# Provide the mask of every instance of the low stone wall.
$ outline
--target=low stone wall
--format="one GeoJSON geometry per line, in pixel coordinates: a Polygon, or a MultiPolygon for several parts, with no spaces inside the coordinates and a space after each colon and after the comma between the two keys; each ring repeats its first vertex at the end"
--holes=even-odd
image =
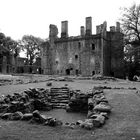
{"type": "Polygon", "coordinates": [[[66,109],[67,112],[85,112],[87,113],[87,117],[84,121],[80,120],[72,124],[68,123],[63,125],[68,127],[73,128],[76,126],[81,127],[87,129],[91,129],[95,127],[99,127],[102,126],[109,117],[110,111],[111,113],[111,108],[104,94],[102,89],[100,87],[96,87],[91,91],[87,93],[83,93],[79,90],[71,90],[67,87],[62,87],[60,88],[52,88],[48,89],[38,88],[37,89],[33,88],[23,91],[25,92],[19,93],[14,93],[13,95],[1,96],[0,101],[0,110],[1,116],[0,116],[2,119],[11,120],[25,120],[29,121],[33,123],[37,123],[47,125],[54,126],[63,124],[63,122],[52,117],[47,117],[43,115],[41,115],[39,111],[48,111],[53,109],[54,108],[61,108],[66,109]]]}

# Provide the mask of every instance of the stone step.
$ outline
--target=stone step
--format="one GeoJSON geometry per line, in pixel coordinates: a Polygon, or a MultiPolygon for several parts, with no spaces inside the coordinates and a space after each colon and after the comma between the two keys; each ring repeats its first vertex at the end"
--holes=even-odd
{"type": "Polygon", "coordinates": [[[69,91],[69,88],[67,87],[59,87],[61,88],[55,87],[50,88],[53,89],[68,89],[69,91]]]}
{"type": "Polygon", "coordinates": [[[54,109],[65,109],[66,107],[67,106],[62,106],[56,105],[58,106],[53,106],[54,109]]]}
{"type": "Polygon", "coordinates": [[[58,91],[50,91],[50,93],[69,93],[69,91],[60,91],[56,90],[58,91]]]}
{"type": "Polygon", "coordinates": [[[69,95],[65,94],[55,94],[57,95],[53,94],[55,95],[49,95],[53,98],[69,98],[69,95]]]}
{"type": "Polygon", "coordinates": [[[50,91],[69,91],[69,89],[50,89],[50,91]]]}
{"type": "Polygon", "coordinates": [[[61,97],[65,98],[69,98],[69,95],[67,94],[53,94],[49,96],[54,97],[58,98],[61,97]]]}
{"type": "Polygon", "coordinates": [[[68,100],[52,100],[51,103],[68,103],[70,101],[68,100]]]}
{"type": "Polygon", "coordinates": [[[58,101],[65,100],[70,100],[67,98],[52,98],[52,100],[60,100],[58,101]]]}
{"type": "Polygon", "coordinates": [[[67,90],[52,90],[49,92],[53,93],[51,92],[63,92],[61,93],[70,92],[67,90]]]}
{"type": "Polygon", "coordinates": [[[56,94],[60,95],[58,94],[63,95],[69,95],[69,93],[67,92],[63,93],[65,92],[54,92],[52,93],[51,91],[50,95],[58,95],[56,94]]]}
{"type": "Polygon", "coordinates": [[[70,91],[64,90],[53,90],[49,91],[52,93],[53,92],[62,92],[63,93],[68,92],[70,91]]]}

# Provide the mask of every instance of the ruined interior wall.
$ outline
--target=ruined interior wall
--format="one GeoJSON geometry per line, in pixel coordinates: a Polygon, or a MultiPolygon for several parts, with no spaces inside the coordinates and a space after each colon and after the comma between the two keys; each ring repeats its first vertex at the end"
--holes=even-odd
{"type": "Polygon", "coordinates": [[[95,60],[95,74],[100,74],[101,72],[102,67],[101,66],[103,60],[102,59],[102,49],[101,42],[101,38],[97,38],[96,41],[96,47],[95,60]]]}
{"type": "MultiPolygon", "coordinates": [[[[101,41],[99,37],[99,39],[95,39],[95,38],[90,36],[90,37],[75,39],[75,38],[72,40],[68,38],[64,39],[58,39],[50,45],[54,47],[51,49],[52,57],[52,62],[51,60],[52,68],[52,74],[66,75],[69,74],[65,71],[70,70],[70,75],[75,75],[79,74],[85,76],[90,76],[94,74],[99,74],[101,70],[101,64],[102,60],[101,55],[101,41]]],[[[45,57],[44,59],[46,59],[45,57]]]]}
{"type": "Polygon", "coordinates": [[[110,76],[111,74],[111,41],[109,36],[106,36],[102,38],[103,42],[103,47],[102,45],[103,49],[103,75],[106,76],[110,76]]]}
{"type": "Polygon", "coordinates": [[[54,74],[63,74],[64,72],[63,66],[64,68],[64,66],[67,62],[67,43],[65,42],[63,43],[54,44],[54,49],[51,51],[53,51],[52,60],[53,61],[52,64],[52,70],[54,74]]]}
{"type": "Polygon", "coordinates": [[[51,60],[52,60],[51,56],[51,52],[49,43],[47,42],[46,42],[42,44],[40,48],[41,48],[41,67],[43,71],[43,74],[48,74],[49,75],[53,73],[51,73],[52,71],[51,60]]]}
{"type": "MultiPolygon", "coordinates": [[[[54,60],[55,62],[53,66],[53,70],[54,70],[56,74],[66,75],[66,71],[67,69],[71,69],[70,71],[70,75],[75,75],[77,69],[80,74],[80,50],[82,46],[80,46],[79,45],[79,41],[58,41],[60,42],[56,42],[55,45],[56,46],[55,49],[55,56],[54,60]]],[[[80,44],[82,45],[82,43],[80,44]]]]}
{"type": "Polygon", "coordinates": [[[7,57],[5,56],[3,56],[2,69],[2,73],[7,73],[7,57]]]}
{"type": "Polygon", "coordinates": [[[124,74],[123,69],[125,68],[123,68],[124,66],[123,55],[124,57],[123,52],[123,34],[122,34],[118,32],[117,32],[113,33],[115,32],[110,32],[109,34],[111,41],[111,75],[119,78],[123,78],[124,74]]]}
{"type": "Polygon", "coordinates": [[[55,40],[50,45],[46,45],[49,47],[43,47],[47,49],[45,50],[44,48],[43,53],[44,53],[42,61],[42,68],[44,69],[44,73],[46,74],[50,74],[67,75],[67,74],[66,70],[69,69],[70,71],[69,75],[76,75],[77,73],[76,71],[83,76],[90,76],[94,74],[102,74],[106,76],[112,76],[119,77],[122,75],[123,57],[123,42],[119,40],[121,40],[122,39],[119,33],[108,32],[106,38],[102,39],[100,35],[96,36],[92,36],[81,38],[77,40],[75,38],[70,40],[69,38],[61,39],[62,38],[55,40]]]}
{"type": "Polygon", "coordinates": [[[95,50],[92,50],[92,44],[96,44],[95,43],[92,39],[86,39],[85,42],[85,44],[82,49],[81,65],[81,69],[83,77],[84,76],[88,76],[92,75],[92,71],[95,71],[95,50]]]}

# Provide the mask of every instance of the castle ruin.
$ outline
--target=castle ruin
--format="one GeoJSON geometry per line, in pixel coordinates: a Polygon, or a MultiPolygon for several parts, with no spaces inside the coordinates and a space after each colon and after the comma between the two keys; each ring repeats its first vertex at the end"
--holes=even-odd
{"type": "Polygon", "coordinates": [[[92,34],[92,17],[86,17],[85,26],[81,26],[80,31],[80,36],[70,37],[68,35],[68,21],[62,21],[61,24],[61,36],[62,37],[58,38],[58,30],[56,25],[50,25],[49,40],[45,42],[41,45],[41,63],[42,69],[44,74],[53,75],[75,75],[90,76],[96,74],[100,74],[106,76],[111,76],[118,77],[120,78],[124,76],[123,67],[123,35],[120,31],[120,24],[118,21],[116,24],[116,28],[115,26],[111,26],[109,31],[107,31],[107,21],[102,24],[98,26],[96,26],[96,34],[92,34]]]}

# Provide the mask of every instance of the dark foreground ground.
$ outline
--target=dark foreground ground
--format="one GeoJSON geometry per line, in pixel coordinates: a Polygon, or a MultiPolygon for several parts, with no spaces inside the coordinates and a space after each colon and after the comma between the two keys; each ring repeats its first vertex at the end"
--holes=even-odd
{"type": "MultiPolygon", "coordinates": [[[[53,127],[31,124],[27,122],[17,121],[6,121],[0,120],[0,140],[140,140],[140,95],[135,92],[138,90],[130,90],[129,87],[135,87],[140,90],[140,83],[136,83],[125,81],[106,81],[80,80],[76,80],[73,82],[53,82],[53,86],[62,86],[67,83],[70,87],[76,89],[80,89],[86,91],[92,88],[93,86],[102,85],[113,87],[122,87],[125,89],[110,89],[104,90],[106,96],[110,103],[112,107],[112,112],[110,116],[105,125],[101,128],[91,130],[87,130],[79,128],[72,129],[64,127],[53,127]]],[[[6,94],[16,92],[20,92],[31,87],[36,87],[34,88],[41,87],[46,88],[46,82],[41,82],[37,83],[23,84],[14,85],[0,86],[0,94],[6,94]]],[[[65,122],[74,122],[79,119],[83,120],[86,118],[86,114],[67,113],[63,110],[56,110],[49,112],[43,112],[43,114],[50,116],[56,117],[63,120],[65,122]]]]}

